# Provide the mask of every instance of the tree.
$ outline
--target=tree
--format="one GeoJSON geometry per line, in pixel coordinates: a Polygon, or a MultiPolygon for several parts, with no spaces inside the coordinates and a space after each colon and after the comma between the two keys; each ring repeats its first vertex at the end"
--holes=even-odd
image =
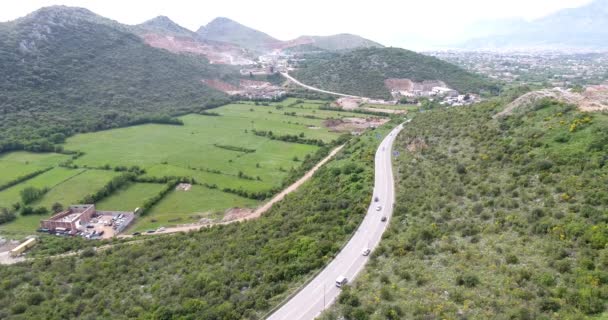
{"type": "Polygon", "coordinates": [[[12,221],[12,220],[16,219],[16,216],[13,212],[6,208],[2,208],[0,211],[0,224],[1,224],[12,221]]]}
{"type": "Polygon", "coordinates": [[[63,211],[63,205],[60,203],[56,202],[52,205],[52,209],[53,213],[57,213],[63,211]]]}
{"type": "Polygon", "coordinates": [[[34,202],[42,197],[47,190],[45,189],[40,189],[33,187],[28,187],[24,189],[19,193],[24,204],[29,204],[34,202]]]}

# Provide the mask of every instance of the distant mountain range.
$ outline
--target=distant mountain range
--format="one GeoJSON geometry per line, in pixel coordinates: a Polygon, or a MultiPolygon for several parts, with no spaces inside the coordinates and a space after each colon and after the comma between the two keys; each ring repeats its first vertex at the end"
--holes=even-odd
{"type": "Polygon", "coordinates": [[[230,19],[221,17],[213,20],[206,25],[201,27],[195,32],[182,27],[165,16],[160,16],[133,27],[134,31],[142,37],[149,45],[178,53],[190,53],[203,55],[213,63],[242,65],[247,64],[252,64],[255,57],[262,54],[274,52],[278,50],[288,50],[293,48],[296,52],[300,50],[309,50],[338,51],[372,47],[383,47],[379,43],[351,34],[340,34],[328,36],[302,36],[292,40],[284,41],[279,40],[263,32],[250,28],[230,19]]]}
{"type": "Polygon", "coordinates": [[[340,34],[328,36],[302,36],[292,40],[284,41],[279,40],[267,34],[245,26],[227,18],[216,18],[208,24],[200,28],[197,32],[202,39],[231,43],[256,52],[266,52],[279,49],[284,49],[302,45],[310,45],[324,50],[335,51],[373,47],[384,47],[380,44],[353,34],[340,34]]]}
{"type": "Polygon", "coordinates": [[[488,30],[487,35],[465,42],[460,48],[476,50],[480,49],[493,50],[579,50],[583,51],[608,49],[608,0],[596,0],[581,7],[561,10],[553,14],[530,22],[520,19],[506,20],[475,25],[473,29],[482,30],[488,30]]]}

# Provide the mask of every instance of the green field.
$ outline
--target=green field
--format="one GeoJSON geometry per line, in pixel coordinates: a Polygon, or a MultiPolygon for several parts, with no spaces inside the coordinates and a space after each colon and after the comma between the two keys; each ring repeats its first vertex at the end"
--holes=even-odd
{"type": "Polygon", "coordinates": [[[104,199],[96,204],[96,208],[99,210],[118,211],[133,211],[137,208],[142,206],[145,201],[160,192],[164,186],[163,184],[147,183],[133,183],[104,199]]]}
{"type": "MultiPolygon", "coordinates": [[[[116,173],[110,171],[74,169],[69,169],[57,167],[25,182],[0,192],[0,207],[11,207],[13,203],[21,202],[20,191],[27,187],[45,188],[46,187],[50,189],[40,200],[31,204],[32,207],[38,207],[43,206],[49,209],[56,202],[60,203],[65,207],[77,203],[87,195],[94,193],[111,179],[116,173]]],[[[39,221],[48,216],[31,215],[29,216],[20,216],[15,220],[0,226],[0,233],[12,235],[25,235],[29,234],[38,227],[39,221]]]]}
{"type": "MultiPolygon", "coordinates": [[[[267,103],[239,102],[208,110],[220,116],[192,114],[180,117],[183,125],[148,124],[75,135],[68,138],[62,146],[65,150],[83,153],[81,157],[52,153],[14,152],[0,155],[0,184],[48,167],[56,167],[47,172],[0,192],[0,209],[21,201],[19,192],[29,186],[51,189],[32,207],[45,206],[48,210],[57,201],[65,207],[79,202],[86,196],[96,193],[118,174],[113,168],[137,166],[146,171],[138,177],[145,179],[155,179],[165,177],[186,177],[196,180],[192,192],[172,192],[151,209],[148,216],[135,227],[139,229],[168,224],[171,219],[181,218],[182,223],[189,223],[188,217],[202,213],[223,212],[230,207],[249,207],[258,205],[257,201],[222,192],[226,188],[252,193],[265,193],[280,188],[292,169],[300,168],[304,159],[320,150],[318,145],[288,142],[255,135],[252,131],[272,131],[274,137],[287,135],[329,143],[342,135],[324,126],[325,120],[347,117],[361,117],[360,114],[319,109],[328,102],[320,101],[304,101],[291,98],[280,102],[267,103]],[[68,161],[77,169],[60,168],[57,164],[68,161]],[[204,185],[218,188],[208,189],[204,185]]],[[[160,192],[164,184],[135,183],[120,189],[96,204],[100,210],[132,210],[160,192]]],[[[22,217],[0,227],[0,232],[30,231],[38,225],[39,217],[22,217]]]]}
{"type": "Polygon", "coordinates": [[[130,229],[134,231],[142,231],[170,225],[183,224],[196,222],[202,218],[217,218],[222,216],[225,210],[233,207],[248,208],[253,208],[260,202],[200,186],[194,185],[190,191],[173,191],[157,204],[148,215],[137,220],[135,225],[130,229]]]}
{"type": "Polygon", "coordinates": [[[39,175],[22,183],[7,189],[0,192],[0,207],[9,207],[13,204],[20,201],[20,191],[28,187],[43,188],[47,187],[49,188],[53,188],[74,176],[82,173],[84,170],[80,169],[76,170],[63,168],[54,168],[54,169],[39,175]]]}
{"type": "Polygon", "coordinates": [[[6,183],[36,171],[56,165],[60,162],[68,158],[68,156],[54,153],[45,153],[41,154],[26,152],[14,152],[0,155],[0,185],[4,185],[6,183]]]}

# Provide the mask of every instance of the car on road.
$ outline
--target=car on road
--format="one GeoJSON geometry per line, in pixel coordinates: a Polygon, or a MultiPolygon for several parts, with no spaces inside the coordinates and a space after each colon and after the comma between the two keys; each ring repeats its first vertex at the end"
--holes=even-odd
{"type": "Polygon", "coordinates": [[[362,255],[364,256],[368,256],[370,253],[372,251],[368,248],[367,248],[363,250],[362,255]]]}
{"type": "Polygon", "coordinates": [[[158,232],[162,232],[166,230],[166,228],[165,227],[161,227],[156,230],[158,232]]]}
{"type": "Polygon", "coordinates": [[[154,233],[157,231],[155,230],[148,230],[145,232],[151,234],[149,233],[154,233]]]}
{"type": "Polygon", "coordinates": [[[339,276],[336,280],[336,287],[340,288],[348,282],[348,280],[347,278],[343,276],[339,276]]]}
{"type": "Polygon", "coordinates": [[[142,234],[139,232],[135,232],[131,235],[136,236],[138,236],[142,234]]]}
{"type": "Polygon", "coordinates": [[[382,205],[381,207],[380,205],[376,207],[376,211],[381,211],[382,209],[382,205]]]}
{"type": "Polygon", "coordinates": [[[376,196],[374,199],[374,202],[378,202],[379,200],[380,199],[376,196]]]}
{"type": "Polygon", "coordinates": [[[387,217],[385,216],[384,215],[381,219],[382,222],[386,222],[387,221],[387,217]]]}

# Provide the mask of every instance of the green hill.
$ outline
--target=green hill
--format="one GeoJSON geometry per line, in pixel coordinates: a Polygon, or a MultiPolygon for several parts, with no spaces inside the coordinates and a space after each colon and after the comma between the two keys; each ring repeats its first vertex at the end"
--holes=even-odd
{"type": "Polygon", "coordinates": [[[338,307],[321,319],[583,319],[595,315],[604,320],[608,298],[608,159],[608,114],[581,113],[572,106],[545,100],[528,112],[495,120],[491,117],[505,105],[493,101],[480,106],[437,110],[417,115],[399,136],[394,149],[400,153],[395,164],[397,195],[394,216],[379,248],[375,251],[366,271],[359,276],[351,290],[344,291],[338,300],[338,307]]]}
{"type": "Polygon", "coordinates": [[[390,98],[389,88],[385,87],[384,80],[391,78],[407,78],[414,81],[433,80],[439,80],[443,81],[456,90],[463,92],[497,91],[497,87],[484,77],[470,73],[461,68],[438,59],[402,49],[394,48],[366,48],[339,54],[326,54],[315,56],[308,56],[307,59],[293,75],[303,83],[323,89],[349,94],[381,98],[390,98]]]}
{"type": "Polygon", "coordinates": [[[49,136],[55,142],[73,133],[111,128],[168,114],[180,113],[228,100],[224,94],[202,85],[201,78],[221,78],[224,71],[208,64],[203,58],[176,55],[148,46],[136,35],[130,32],[131,28],[101,17],[85,9],[65,7],[50,7],[41,9],[25,17],[12,22],[0,24],[0,111],[0,150],[28,148],[37,150],[49,148],[49,136]]]}

